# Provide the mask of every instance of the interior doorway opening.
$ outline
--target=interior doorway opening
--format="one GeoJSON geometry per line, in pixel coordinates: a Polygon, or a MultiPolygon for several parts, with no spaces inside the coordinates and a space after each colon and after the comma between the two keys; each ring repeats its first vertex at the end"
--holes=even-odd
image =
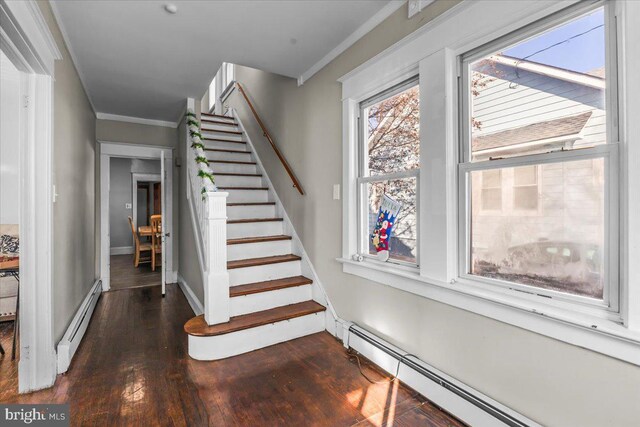
{"type": "Polygon", "coordinates": [[[152,286],[162,286],[163,294],[167,280],[172,281],[173,275],[172,259],[173,249],[171,232],[172,224],[172,149],[129,144],[109,143],[100,143],[101,151],[101,237],[102,241],[101,272],[103,291],[152,286]]]}

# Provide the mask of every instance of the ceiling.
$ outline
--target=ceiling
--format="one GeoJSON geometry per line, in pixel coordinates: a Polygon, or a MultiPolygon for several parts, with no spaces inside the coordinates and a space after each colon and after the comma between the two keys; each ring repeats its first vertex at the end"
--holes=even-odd
{"type": "Polygon", "coordinates": [[[166,12],[162,1],[74,1],[67,0],[51,2],[76,66],[96,112],[174,122],[184,107],[185,97],[201,97],[223,61],[244,65],[292,77],[300,76],[367,22],[389,9],[388,0],[276,0],[174,1],[179,10],[174,16],[166,12]]]}

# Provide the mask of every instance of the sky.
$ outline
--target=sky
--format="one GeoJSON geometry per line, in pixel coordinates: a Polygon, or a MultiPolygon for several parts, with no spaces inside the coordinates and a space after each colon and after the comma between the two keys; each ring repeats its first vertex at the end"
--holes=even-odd
{"type": "Polygon", "coordinates": [[[587,15],[502,51],[506,55],[522,59],[540,50],[589,30],[597,26],[601,27],[540,53],[530,56],[528,60],[580,72],[587,72],[604,66],[605,60],[605,42],[604,21],[604,10],[600,8],[587,15]]]}

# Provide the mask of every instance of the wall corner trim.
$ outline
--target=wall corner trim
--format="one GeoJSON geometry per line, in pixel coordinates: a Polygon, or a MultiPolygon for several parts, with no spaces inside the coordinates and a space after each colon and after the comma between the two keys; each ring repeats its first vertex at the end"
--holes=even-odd
{"type": "Polygon", "coordinates": [[[89,292],[84,299],[67,329],[63,337],[57,346],[57,374],[65,373],[69,368],[72,359],[86,331],[99,298],[102,292],[102,281],[98,279],[91,288],[89,292]]]}
{"type": "Polygon", "coordinates": [[[120,115],[98,112],[96,112],[96,118],[100,120],[106,120],[115,121],[138,124],[165,127],[174,128],[178,127],[179,122],[174,122],[152,119],[141,118],[137,117],[120,115]]]}
{"type": "Polygon", "coordinates": [[[387,4],[365,22],[346,38],[337,46],[297,78],[298,86],[301,86],[306,81],[354,44],[406,3],[404,0],[390,0],[387,4]]]}

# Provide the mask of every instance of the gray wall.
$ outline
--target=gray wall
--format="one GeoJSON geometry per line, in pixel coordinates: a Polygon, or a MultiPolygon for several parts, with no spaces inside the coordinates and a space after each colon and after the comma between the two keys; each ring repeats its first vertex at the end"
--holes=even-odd
{"type": "Polygon", "coordinates": [[[128,216],[132,216],[132,209],[126,209],[126,203],[132,204],[132,190],[131,159],[123,158],[112,158],[110,164],[110,182],[109,205],[110,229],[110,244],[112,248],[119,247],[129,247],[133,246],[133,240],[128,220],[128,216]]]}
{"type": "Polygon", "coordinates": [[[53,256],[53,269],[54,341],[59,341],[76,311],[96,278],[96,198],[95,161],[96,157],[95,128],[95,116],[48,3],[40,0],[38,4],[60,50],[63,58],[55,63],[54,112],[53,180],[58,194],[53,210],[54,247],[53,256]]]}
{"type": "Polygon", "coordinates": [[[336,258],[342,256],[340,232],[332,239],[325,238],[327,218],[333,218],[333,223],[341,223],[343,202],[332,200],[332,185],[342,182],[342,118],[341,89],[338,78],[399,40],[451,6],[453,2],[439,0],[408,21],[406,4],[300,87],[292,79],[238,67],[236,79],[245,85],[261,116],[308,193],[301,197],[291,186],[291,182],[274,155],[267,152],[266,143],[236,91],[229,100],[229,104],[237,108],[283,203],[340,317],[354,321],[456,378],[541,423],[552,426],[625,426],[637,424],[640,414],[637,400],[640,395],[640,367],[456,308],[351,275],[344,274],[336,258]]]}
{"type": "MultiPolygon", "coordinates": [[[[179,260],[179,273],[193,291],[197,298],[203,303],[204,297],[203,280],[200,269],[192,224],[192,220],[187,198],[187,174],[186,159],[184,159],[182,168],[179,173],[179,223],[180,231],[178,252],[179,260]]],[[[187,139],[186,134],[186,123],[182,122],[178,129],[179,137],[179,143],[177,155],[183,157],[186,150],[187,139]]],[[[200,103],[196,101],[196,113],[199,115],[200,103]]]]}

